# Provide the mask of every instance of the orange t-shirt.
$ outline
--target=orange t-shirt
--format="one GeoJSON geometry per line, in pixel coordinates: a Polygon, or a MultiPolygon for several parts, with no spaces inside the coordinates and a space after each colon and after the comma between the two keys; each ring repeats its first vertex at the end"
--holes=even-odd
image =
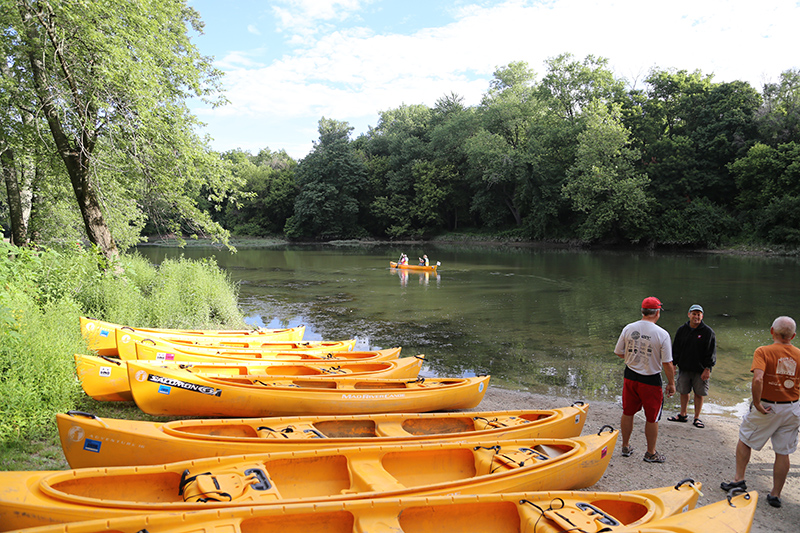
{"type": "Polygon", "coordinates": [[[786,344],[773,344],[757,348],[754,354],[751,370],[760,369],[764,371],[764,378],[762,394],[762,399],[775,402],[799,400],[800,396],[800,348],[786,344]]]}

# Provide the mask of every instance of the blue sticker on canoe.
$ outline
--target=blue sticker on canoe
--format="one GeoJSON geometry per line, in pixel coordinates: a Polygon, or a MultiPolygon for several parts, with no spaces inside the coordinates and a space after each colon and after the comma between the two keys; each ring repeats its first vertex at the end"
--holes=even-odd
{"type": "Polygon", "coordinates": [[[171,390],[171,387],[164,385],[160,385],[158,389],[158,393],[162,394],[169,395],[171,390]]]}
{"type": "Polygon", "coordinates": [[[83,449],[92,452],[99,453],[101,446],[101,442],[97,440],[89,439],[85,439],[83,449]]]}
{"type": "Polygon", "coordinates": [[[105,329],[101,329],[100,332],[100,336],[103,337],[108,337],[110,334],[110,330],[105,329]]]}

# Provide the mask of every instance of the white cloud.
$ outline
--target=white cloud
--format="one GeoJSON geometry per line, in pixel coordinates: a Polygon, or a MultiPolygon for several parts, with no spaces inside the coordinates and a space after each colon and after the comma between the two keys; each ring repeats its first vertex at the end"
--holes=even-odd
{"type": "Polygon", "coordinates": [[[633,0],[560,0],[538,1],[511,0],[499,4],[489,3],[455,4],[451,23],[407,33],[382,33],[363,25],[358,12],[374,0],[282,0],[273,9],[288,43],[297,43],[280,57],[264,59],[261,53],[231,52],[216,64],[228,72],[224,81],[231,104],[207,114],[265,120],[271,117],[298,118],[306,129],[313,127],[312,139],[316,138],[316,123],[321,116],[354,122],[376,117],[378,112],[407,103],[433,105],[440,96],[454,92],[463,96],[468,106],[478,103],[496,67],[523,59],[541,76],[545,70],[544,60],[569,51],[580,61],[588,55],[606,57],[617,75],[640,84],[651,68],[696,70],[715,75],[715,81],[748,81],[758,90],[765,79],[776,80],[782,71],[798,66],[796,28],[800,27],[800,8],[796,2],[765,0],[757,3],[741,0],[674,0],[668,3],[633,0]]]}
{"type": "Polygon", "coordinates": [[[255,35],[261,35],[261,33],[255,25],[251,24],[250,23],[247,27],[247,31],[252,34],[255,35]]]}

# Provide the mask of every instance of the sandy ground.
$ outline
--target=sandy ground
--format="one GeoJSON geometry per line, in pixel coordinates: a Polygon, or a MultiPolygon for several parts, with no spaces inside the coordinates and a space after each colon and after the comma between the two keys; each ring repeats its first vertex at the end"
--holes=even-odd
{"type": "MultiPolygon", "coordinates": [[[[735,464],[735,449],[738,439],[739,419],[720,415],[701,415],[706,427],[702,429],[693,427],[691,423],[670,422],[665,419],[677,411],[666,409],[659,428],[658,451],[666,455],[667,461],[662,464],[645,463],[642,459],[645,451],[644,418],[641,412],[636,416],[631,442],[635,449],[634,456],[621,457],[621,436],[618,441],[605,476],[590,490],[609,491],[621,491],[651,488],[672,485],[687,477],[703,483],[702,496],[698,502],[699,507],[724,499],[726,495],[719,487],[720,482],[733,480],[735,464]]],[[[769,442],[761,452],[753,451],[746,478],[748,490],[756,490],[759,494],[758,508],[754,520],[752,533],[796,533],[800,528],[800,449],[791,456],[792,466],[781,496],[783,505],[779,510],[766,504],[766,496],[772,488],[772,467],[774,456],[769,442]]],[[[564,399],[490,387],[478,410],[553,408],[569,405],[582,398],[564,399]]],[[[610,425],[618,430],[622,411],[620,403],[590,402],[584,433],[596,432],[604,425],[610,425]]],[[[666,405],[673,405],[675,401],[671,400],[666,405]]],[[[690,402],[689,415],[693,413],[690,402]]]]}

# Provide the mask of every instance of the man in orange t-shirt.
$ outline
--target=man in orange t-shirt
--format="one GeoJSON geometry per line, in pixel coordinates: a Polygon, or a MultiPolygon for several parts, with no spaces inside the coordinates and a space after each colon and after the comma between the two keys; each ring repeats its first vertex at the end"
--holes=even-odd
{"type": "Polygon", "coordinates": [[[783,316],[776,318],[770,330],[773,338],[773,344],[756,348],[751,369],[753,376],[751,389],[752,401],[750,411],[744,416],[739,433],[739,439],[736,450],[736,471],[734,481],[721,483],[721,488],[726,491],[736,488],[746,489],[745,472],[750,459],[752,449],[761,450],[767,440],[771,440],[775,455],[772,490],[767,496],[767,502],[774,507],[781,507],[780,495],[790,468],[789,454],[796,452],[800,427],[800,350],[791,344],[796,334],[796,322],[789,317],[783,316]]]}

